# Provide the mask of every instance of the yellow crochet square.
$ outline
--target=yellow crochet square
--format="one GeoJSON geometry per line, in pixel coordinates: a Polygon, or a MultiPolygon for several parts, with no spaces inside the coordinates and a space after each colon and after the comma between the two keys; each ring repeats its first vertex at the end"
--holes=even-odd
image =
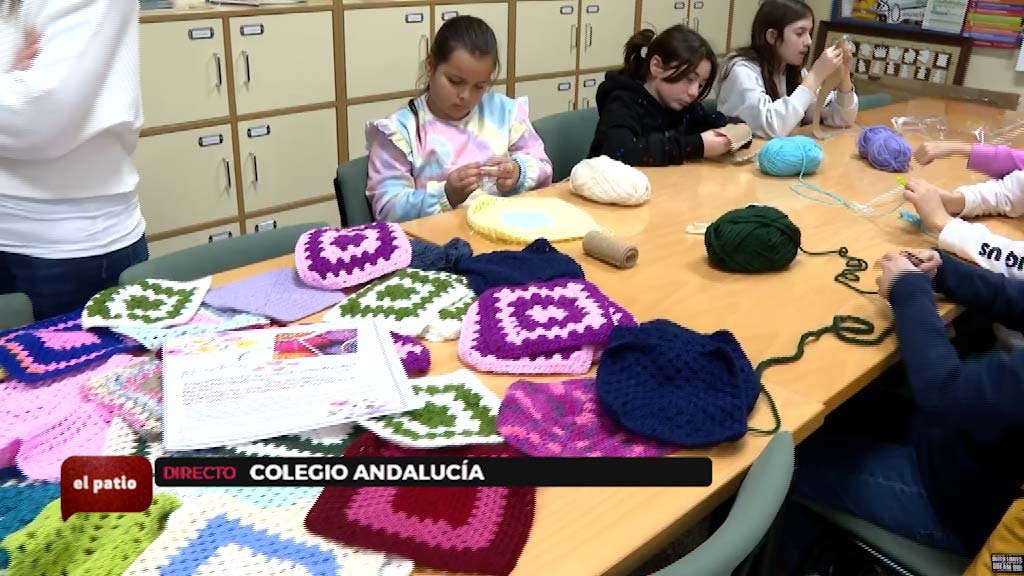
{"type": "Polygon", "coordinates": [[[587,212],[561,199],[538,197],[510,197],[482,196],[471,202],[467,212],[468,223],[474,231],[492,240],[527,244],[542,237],[552,242],[580,239],[593,230],[600,230],[600,226],[587,212]]]}

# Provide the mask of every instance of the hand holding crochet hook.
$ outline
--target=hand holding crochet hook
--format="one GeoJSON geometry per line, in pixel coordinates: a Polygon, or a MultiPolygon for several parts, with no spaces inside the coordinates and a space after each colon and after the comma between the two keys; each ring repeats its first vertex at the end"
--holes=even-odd
{"type": "Polygon", "coordinates": [[[941,257],[937,251],[928,249],[906,249],[896,253],[888,253],[881,257],[875,264],[875,268],[881,268],[882,273],[876,280],[879,290],[879,295],[888,300],[892,285],[897,278],[904,273],[921,272],[928,274],[933,279],[942,263],[941,257]]]}

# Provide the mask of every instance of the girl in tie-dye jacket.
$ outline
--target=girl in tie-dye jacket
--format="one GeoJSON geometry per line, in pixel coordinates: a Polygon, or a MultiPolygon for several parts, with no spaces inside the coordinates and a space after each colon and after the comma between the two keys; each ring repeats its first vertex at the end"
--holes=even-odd
{"type": "Polygon", "coordinates": [[[370,123],[366,130],[369,153],[367,192],[377,219],[399,222],[452,210],[478,194],[489,193],[511,195],[551,184],[552,169],[542,142],[530,123],[526,98],[514,100],[489,90],[499,64],[497,44],[493,31],[480,19],[470,16],[457,16],[444,24],[438,32],[426,61],[428,85],[423,94],[409,101],[408,106],[387,118],[370,123]]]}

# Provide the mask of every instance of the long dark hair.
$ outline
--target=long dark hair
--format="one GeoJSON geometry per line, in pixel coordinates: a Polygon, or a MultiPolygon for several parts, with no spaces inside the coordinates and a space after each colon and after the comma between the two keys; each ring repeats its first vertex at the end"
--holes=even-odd
{"type": "Polygon", "coordinates": [[[681,24],[670,26],[659,34],[649,29],[640,30],[627,41],[624,47],[624,60],[621,72],[638,81],[645,82],[650,77],[650,62],[653,57],[658,56],[666,69],[673,70],[664,80],[670,83],[677,83],[696,70],[703,61],[707,60],[711,66],[709,78],[699,93],[697,100],[702,100],[710,93],[714,80],[717,76],[718,63],[713,48],[699,33],[681,24]]]}
{"type": "MultiPolygon", "coordinates": [[[[773,79],[781,63],[776,47],[769,43],[766,38],[767,31],[773,29],[777,31],[777,44],[782,42],[785,28],[795,22],[809,17],[814,25],[814,13],[812,7],[800,0],[764,0],[756,13],[752,26],[750,45],[737,50],[726,65],[724,77],[728,75],[739,58],[746,58],[754,61],[759,65],[766,90],[770,97],[775,100],[783,96],[779,91],[773,79]]],[[[802,82],[802,67],[785,64],[786,96],[790,95],[802,82]]]]}
{"type": "MultiPolygon", "coordinates": [[[[496,37],[490,26],[480,18],[469,15],[459,15],[445,22],[438,31],[430,48],[427,58],[436,67],[447,62],[454,52],[459,49],[465,50],[472,55],[479,58],[492,57],[495,63],[495,75],[499,72],[500,62],[496,37]]],[[[422,141],[419,122],[419,116],[415,101],[417,97],[413,97],[408,102],[409,109],[413,112],[416,123],[417,141],[422,141]]],[[[429,90],[429,78],[421,78],[420,96],[429,90]]]]}

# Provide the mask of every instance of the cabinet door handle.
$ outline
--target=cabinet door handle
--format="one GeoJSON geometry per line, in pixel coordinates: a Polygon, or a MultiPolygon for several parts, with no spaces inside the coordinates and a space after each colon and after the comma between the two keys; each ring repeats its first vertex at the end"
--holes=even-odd
{"type": "Polygon", "coordinates": [[[700,27],[700,22],[699,18],[694,17],[693,19],[694,23],[694,30],[699,33],[700,27]]]}
{"type": "Polygon", "coordinates": [[[222,67],[221,56],[219,53],[215,53],[214,56],[216,66],[217,78],[216,87],[218,88],[222,87],[223,83],[222,67]]]}
{"type": "Polygon", "coordinates": [[[231,166],[230,161],[225,158],[222,158],[223,165],[225,169],[226,179],[227,183],[226,187],[229,191],[232,187],[231,166]]]}
{"type": "Polygon", "coordinates": [[[585,47],[588,49],[592,46],[593,34],[593,26],[589,22],[586,26],[587,35],[587,39],[585,47]]]}
{"type": "Polygon", "coordinates": [[[576,49],[577,45],[576,41],[577,29],[577,24],[572,24],[570,28],[570,52],[576,49]]]}
{"type": "Polygon", "coordinates": [[[583,108],[590,108],[590,103],[589,98],[584,97],[582,100],[583,102],[583,108]]]}
{"type": "Polygon", "coordinates": [[[251,71],[250,60],[248,52],[243,50],[241,53],[244,61],[245,74],[245,78],[244,83],[248,86],[251,82],[251,71]]]}
{"type": "Polygon", "coordinates": [[[257,183],[259,182],[259,178],[258,165],[257,158],[255,153],[250,152],[248,156],[251,160],[253,166],[254,182],[257,183]]]}

